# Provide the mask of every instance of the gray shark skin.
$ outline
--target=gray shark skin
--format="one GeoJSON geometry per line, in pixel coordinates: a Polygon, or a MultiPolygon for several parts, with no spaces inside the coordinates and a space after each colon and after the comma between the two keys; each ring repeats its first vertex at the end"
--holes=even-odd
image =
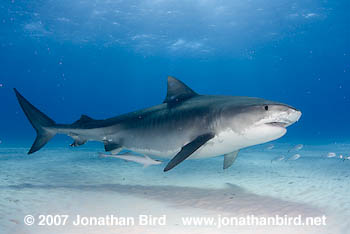
{"type": "Polygon", "coordinates": [[[36,131],[37,136],[28,154],[34,153],[40,149],[56,134],[67,134],[75,140],[70,146],[79,146],[88,141],[103,141],[106,151],[116,154],[124,149],[147,155],[156,156],[166,158],[172,158],[163,171],[168,171],[189,157],[194,158],[203,158],[224,155],[224,169],[230,167],[236,158],[239,150],[253,145],[265,143],[282,137],[286,132],[287,127],[299,120],[301,115],[300,111],[288,105],[259,98],[236,96],[221,96],[199,95],[183,83],[173,77],[168,77],[168,90],[167,95],[163,103],[155,106],[104,120],[96,120],[84,115],[77,121],[71,124],[57,124],[51,119],[31,104],[15,89],[16,96],[22,109],[36,131]]]}

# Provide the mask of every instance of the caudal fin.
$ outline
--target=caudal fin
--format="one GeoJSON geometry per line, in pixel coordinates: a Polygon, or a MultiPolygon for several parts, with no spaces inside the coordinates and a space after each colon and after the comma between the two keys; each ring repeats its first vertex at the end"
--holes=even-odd
{"type": "Polygon", "coordinates": [[[37,136],[31,148],[27,154],[31,154],[39,150],[57,133],[55,129],[51,127],[55,126],[55,122],[35,107],[28,101],[15,89],[14,89],[16,96],[21,107],[23,111],[37,133],[37,136]]]}

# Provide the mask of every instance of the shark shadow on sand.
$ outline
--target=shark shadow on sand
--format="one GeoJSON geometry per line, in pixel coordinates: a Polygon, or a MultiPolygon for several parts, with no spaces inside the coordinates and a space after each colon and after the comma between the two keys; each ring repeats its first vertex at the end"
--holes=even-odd
{"type": "Polygon", "coordinates": [[[152,186],[140,185],[108,184],[86,185],[44,185],[24,184],[8,186],[2,186],[1,189],[27,190],[28,189],[41,189],[50,190],[59,189],[84,191],[93,192],[114,192],[122,194],[135,196],[141,198],[164,202],[174,207],[180,208],[185,207],[205,209],[232,215],[260,215],[265,216],[282,215],[296,216],[300,215],[309,216],[319,216],[326,213],[318,208],[311,205],[290,201],[288,201],[277,198],[255,194],[248,191],[234,184],[226,183],[225,188],[219,189],[200,188],[163,185],[150,185],[152,186]]]}

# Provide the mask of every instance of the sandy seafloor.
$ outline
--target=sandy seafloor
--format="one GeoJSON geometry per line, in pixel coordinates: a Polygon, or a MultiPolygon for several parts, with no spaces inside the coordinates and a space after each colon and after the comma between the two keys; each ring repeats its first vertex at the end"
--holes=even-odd
{"type": "Polygon", "coordinates": [[[279,143],[270,151],[267,144],[242,150],[235,164],[227,170],[222,170],[223,157],[198,160],[187,160],[174,169],[166,173],[162,172],[165,164],[143,168],[139,164],[111,158],[99,158],[97,152],[103,151],[101,147],[88,145],[77,148],[49,146],[30,156],[26,154],[28,148],[18,147],[8,148],[4,146],[0,147],[0,233],[12,234],[41,233],[167,233],[296,233],[316,233],[343,234],[350,233],[350,161],[343,161],[339,159],[324,157],[329,152],[333,152],[346,154],[350,146],[346,144],[314,145],[306,145],[298,152],[302,157],[295,161],[283,161],[271,163],[271,159],[287,152],[291,145],[279,143]],[[141,214],[157,216],[167,215],[167,226],[75,226],[70,223],[65,226],[26,226],[23,222],[24,216],[29,214],[36,216],[40,214],[66,214],[73,218],[78,214],[85,216],[103,216],[111,214],[118,216],[131,216],[136,217],[141,214]],[[320,216],[324,214],[327,218],[327,226],[227,226],[220,228],[213,226],[184,226],[181,221],[181,217],[192,216],[217,217],[217,215],[239,217],[253,214],[259,216],[285,215],[320,216]]]}

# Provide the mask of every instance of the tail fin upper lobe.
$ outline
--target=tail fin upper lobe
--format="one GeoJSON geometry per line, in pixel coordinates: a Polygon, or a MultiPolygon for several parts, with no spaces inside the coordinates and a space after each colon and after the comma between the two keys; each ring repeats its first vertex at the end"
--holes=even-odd
{"type": "Polygon", "coordinates": [[[21,107],[30,122],[37,133],[37,136],[31,148],[28,153],[29,154],[33,153],[39,150],[55,135],[56,135],[56,130],[49,127],[53,127],[57,124],[51,119],[35,107],[30,103],[15,89],[14,89],[16,96],[21,107]]]}

